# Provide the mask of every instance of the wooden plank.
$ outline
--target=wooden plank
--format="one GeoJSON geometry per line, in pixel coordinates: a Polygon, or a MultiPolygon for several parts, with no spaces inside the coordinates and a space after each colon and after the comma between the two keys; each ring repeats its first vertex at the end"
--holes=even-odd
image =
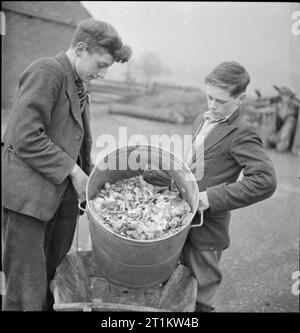
{"type": "Polygon", "coordinates": [[[94,265],[92,251],[83,251],[81,252],[68,254],[63,260],[57,269],[55,277],[51,284],[55,301],[54,310],[59,311],[142,311],[161,312],[174,311],[178,312],[193,311],[195,306],[197,289],[197,285],[196,281],[191,274],[188,268],[182,265],[178,266],[168,281],[164,286],[159,284],[150,288],[129,288],[111,283],[104,278],[94,265]]]}
{"type": "Polygon", "coordinates": [[[104,101],[108,101],[115,102],[121,99],[122,97],[121,95],[109,94],[102,94],[98,93],[96,94],[92,94],[91,97],[91,103],[102,103],[104,101]]]}
{"type": "Polygon", "coordinates": [[[123,86],[128,86],[137,88],[142,89],[147,89],[147,85],[143,84],[144,83],[131,82],[116,80],[107,79],[103,80],[95,80],[89,84],[92,86],[96,87],[104,85],[118,86],[125,87],[123,86]]]}
{"type": "Polygon", "coordinates": [[[129,90],[117,89],[109,87],[102,87],[101,89],[95,90],[90,90],[91,94],[104,94],[121,95],[129,95],[127,94],[131,93],[133,92],[129,90]]]}
{"type": "Polygon", "coordinates": [[[159,305],[160,308],[166,308],[172,311],[186,312],[192,312],[195,310],[195,306],[197,293],[197,284],[196,280],[191,278],[191,273],[186,267],[182,265],[178,265],[175,271],[165,285],[162,291],[162,294],[159,305]]]}
{"type": "Polygon", "coordinates": [[[90,296],[89,279],[80,257],[73,253],[74,254],[67,255],[62,262],[58,267],[56,271],[55,278],[51,283],[51,289],[53,293],[55,298],[55,302],[62,302],[64,303],[73,302],[75,298],[78,301],[85,301],[89,300],[90,296]]]}
{"type": "Polygon", "coordinates": [[[179,124],[184,123],[184,117],[168,109],[163,109],[159,108],[153,109],[144,108],[139,106],[127,104],[114,103],[110,104],[109,113],[113,114],[117,114],[130,116],[148,119],[153,120],[164,121],[179,124]]]}
{"type": "Polygon", "coordinates": [[[93,277],[91,285],[92,294],[91,298],[93,302],[127,304],[152,307],[159,308],[159,301],[161,297],[161,287],[158,285],[154,287],[148,288],[129,288],[109,283],[106,279],[97,277],[93,277]]]}
{"type": "Polygon", "coordinates": [[[105,81],[100,83],[95,84],[91,84],[89,87],[89,91],[92,92],[112,92],[122,94],[144,94],[148,92],[148,88],[141,86],[133,84],[129,84],[125,82],[121,82],[117,84],[105,81]]]}
{"type": "Polygon", "coordinates": [[[145,306],[127,304],[105,303],[79,302],[81,303],[68,303],[54,304],[54,310],[57,311],[110,311],[143,312],[170,312],[169,310],[160,308],[156,308],[145,306]]]}

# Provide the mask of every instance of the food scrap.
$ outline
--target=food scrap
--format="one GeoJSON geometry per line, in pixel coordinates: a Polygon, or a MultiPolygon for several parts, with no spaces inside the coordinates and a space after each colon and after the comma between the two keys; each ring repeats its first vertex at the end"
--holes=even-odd
{"type": "Polygon", "coordinates": [[[187,217],[191,212],[191,208],[187,202],[180,197],[180,193],[175,183],[171,186],[156,186],[145,181],[142,175],[126,179],[119,180],[113,184],[107,182],[98,192],[96,198],[90,201],[91,205],[100,221],[119,235],[132,239],[139,240],[152,240],[168,236],[176,232],[186,224],[187,217]]]}

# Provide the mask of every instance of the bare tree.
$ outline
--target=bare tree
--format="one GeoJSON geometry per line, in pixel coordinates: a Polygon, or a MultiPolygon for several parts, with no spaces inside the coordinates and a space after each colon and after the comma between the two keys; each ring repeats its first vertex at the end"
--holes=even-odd
{"type": "Polygon", "coordinates": [[[136,67],[145,79],[146,83],[148,86],[152,83],[153,79],[154,78],[163,75],[168,75],[172,73],[172,72],[169,67],[162,63],[159,57],[155,53],[151,52],[149,52],[139,57],[136,62],[136,67]]]}
{"type": "Polygon", "coordinates": [[[132,83],[136,81],[135,78],[134,71],[135,73],[135,63],[132,59],[125,64],[123,64],[124,71],[123,71],[122,75],[127,83],[132,83]]]}

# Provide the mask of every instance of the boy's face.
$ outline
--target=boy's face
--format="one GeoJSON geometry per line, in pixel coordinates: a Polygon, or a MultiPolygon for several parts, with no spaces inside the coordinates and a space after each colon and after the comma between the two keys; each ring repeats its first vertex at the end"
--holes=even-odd
{"type": "Polygon", "coordinates": [[[96,52],[90,53],[84,49],[79,49],[81,50],[77,50],[75,64],[74,63],[75,70],[80,79],[86,83],[93,79],[101,78],[102,79],[105,77],[107,70],[114,62],[112,55],[105,51],[100,52],[96,52]]]}
{"type": "Polygon", "coordinates": [[[236,97],[235,98],[231,96],[229,91],[223,88],[206,83],[206,91],[208,108],[212,113],[216,119],[221,118],[230,114],[237,110],[245,96],[246,95],[242,94],[236,97]]]}

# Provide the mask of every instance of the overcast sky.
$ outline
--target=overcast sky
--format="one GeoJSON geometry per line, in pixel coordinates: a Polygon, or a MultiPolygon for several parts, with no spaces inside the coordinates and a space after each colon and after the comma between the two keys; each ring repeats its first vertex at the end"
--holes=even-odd
{"type": "Polygon", "coordinates": [[[213,67],[225,60],[237,60],[248,69],[252,78],[251,89],[258,87],[264,92],[273,92],[272,84],[288,84],[291,68],[290,58],[291,28],[292,21],[290,15],[292,5],[285,3],[254,3],[206,2],[123,2],[83,1],[82,3],[94,17],[110,23],[117,29],[124,42],[132,47],[135,58],[146,52],[154,52],[158,54],[161,60],[173,70],[173,75],[168,80],[202,86],[204,77],[213,67]]]}

